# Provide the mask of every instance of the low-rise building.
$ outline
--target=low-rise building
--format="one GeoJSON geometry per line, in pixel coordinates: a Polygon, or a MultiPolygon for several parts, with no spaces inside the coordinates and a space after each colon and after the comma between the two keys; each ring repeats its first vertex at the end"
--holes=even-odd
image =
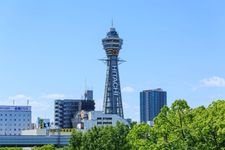
{"type": "Polygon", "coordinates": [[[31,129],[31,106],[12,106],[0,105],[0,135],[20,135],[22,130],[31,129]]]}
{"type": "MultiPolygon", "coordinates": [[[[117,122],[120,122],[126,125],[129,125],[129,123],[124,119],[118,115],[116,114],[106,114],[102,111],[91,111],[87,113],[89,115],[85,115],[86,113],[83,113],[84,118],[82,119],[81,117],[81,122],[77,124],[77,129],[83,130],[85,131],[90,129],[94,127],[95,126],[105,126],[109,125],[111,126],[115,126],[117,122]]],[[[82,111],[81,112],[82,114],[82,111]]]]}
{"type": "Polygon", "coordinates": [[[50,120],[51,119],[46,118],[42,118],[38,117],[37,120],[37,127],[42,129],[43,128],[50,128],[51,125],[50,120]]]}

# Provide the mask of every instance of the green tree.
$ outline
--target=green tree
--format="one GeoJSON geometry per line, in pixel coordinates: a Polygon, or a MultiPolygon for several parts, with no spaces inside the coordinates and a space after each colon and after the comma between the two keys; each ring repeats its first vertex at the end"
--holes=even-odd
{"type": "Polygon", "coordinates": [[[75,131],[73,132],[70,140],[69,149],[74,150],[94,150],[92,149],[99,150],[109,150],[107,149],[114,150],[126,150],[130,149],[126,138],[128,133],[129,133],[129,127],[123,124],[118,122],[115,127],[109,126],[96,127],[96,126],[89,130],[85,132],[81,132],[75,131]]]}
{"type": "Polygon", "coordinates": [[[96,127],[91,129],[86,132],[82,132],[74,131],[72,135],[69,147],[72,150],[118,150],[126,150],[130,149],[135,150],[162,150],[160,149],[169,150],[197,150],[201,149],[210,150],[225,150],[225,100],[219,100],[212,103],[209,107],[205,107],[201,106],[193,109],[190,108],[185,100],[177,100],[169,107],[166,106],[162,108],[160,113],[154,120],[154,126],[152,127],[147,124],[143,123],[140,124],[134,123],[129,127],[118,122],[115,127],[110,126],[96,127]]]}
{"type": "Polygon", "coordinates": [[[44,127],[44,123],[43,119],[40,119],[40,128],[43,129],[44,127]]]}
{"type": "Polygon", "coordinates": [[[22,150],[22,148],[18,147],[0,147],[0,150],[22,150]]]}
{"type": "Polygon", "coordinates": [[[130,145],[133,150],[139,150],[139,149],[141,150],[150,149],[151,145],[152,141],[151,143],[151,139],[152,137],[153,139],[153,135],[151,138],[151,127],[148,124],[142,123],[141,124],[137,125],[139,124],[134,125],[130,131],[127,136],[127,139],[130,145]]]}
{"type": "Polygon", "coordinates": [[[54,145],[48,144],[49,145],[45,145],[40,147],[33,147],[32,150],[55,150],[55,149],[54,145]]]}
{"type": "Polygon", "coordinates": [[[112,140],[112,144],[114,144],[114,146],[115,150],[129,150],[130,148],[127,138],[126,138],[129,132],[129,126],[127,125],[122,124],[124,123],[117,122],[116,126],[114,128],[113,126],[112,140]]]}
{"type": "Polygon", "coordinates": [[[88,131],[84,134],[84,139],[82,140],[86,142],[83,143],[83,149],[91,150],[96,149],[96,150],[105,149],[115,149],[113,143],[112,136],[113,138],[113,127],[111,126],[107,126],[105,127],[95,127],[88,131]]]}
{"type": "Polygon", "coordinates": [[[157,143],[154,147],[157,149],[195,149],[194,147],[195,139],[193,135],[192,134],[192,129],[190,126],[193,120],[193,115],[190,108],[185,100],[177,100],[172,104],[171,108],[170,108],[166,106],[162,108],[160,113],[159,114],[154,120],[154,131],[156,131],[157,137],[157,143]]]}
{"type": "Polygon", "coordinates": [[[218,101],[214,102],[207,108],[202,106],[194,109],[190,109],[185,100],[177,100],[172,104],[171,108],[167,107],[164,107],[154,121],[155,124],[152,130],[156,131],[157,138],[157,142],[154,146],[155,149],[192,149],[190,150],[207,149],[209,150],[214,149],[221,149],[225,147],[225,134],[224,130],[225,125],[224,121],[225,113],[225,101],[218,101]]]}
{"type": "Polygon", "coordinates": [[[208,108],[200,107],[193,109],[192,114],[193,112],[194,118],[192,124],[191,124],[197,141],[195,146],[199,149],[223,149],[225,146],[225,121],[224,123],[225,117],[225,101],[223,100],[220,100],[213,102],[208,108]]]}
{"type": "Polygon", "coordinates": [[[82,146],[82,136],[83,136],[82,132],[75,130],[74,129],[71,135],[71,138],[69,142],[69,149],[74,150],[80,150],[82,146]]]}

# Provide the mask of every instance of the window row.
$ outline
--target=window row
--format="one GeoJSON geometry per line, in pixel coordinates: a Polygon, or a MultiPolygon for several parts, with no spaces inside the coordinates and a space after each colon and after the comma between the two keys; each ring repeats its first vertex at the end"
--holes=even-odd
{"type": "MultiPolygon", "coordinates": [[[[26,121],[26,119],[2,119],[1,117],[0,121],[26,121]]],[[[30,121],[30,119],[27,119],[27,121],[30,121]]]]}
{"type": "Polygon", "coordinates": [[[29,118],[30,114],[25,115],[27,114],[25,114],[21,115],[23,114],[0,114],[0,116],[20,116],[18,117],[23,116],[25,116],[23,117],[28,116],[29,118]]]}

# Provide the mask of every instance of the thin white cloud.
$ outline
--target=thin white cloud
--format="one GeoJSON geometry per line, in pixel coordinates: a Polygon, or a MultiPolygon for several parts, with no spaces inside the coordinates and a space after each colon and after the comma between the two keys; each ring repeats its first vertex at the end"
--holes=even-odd
{"type": "Polygon", "coordinates": [[[129,86],[126,86],[122,88],[122,92],[125,93],[131,93],[135,91],[133,87],[129,86]]]}
{"type": "Polygon", "coordinates": [[[43,98],[48,99],[62,99],[66,96],[64,94],[60,94],[54,93],[55,94],[50,94],[43,96],[43,98]]]}
{"type": "Polygon", "coordinates": [[[203,79],[199,82],[201,82],[201,87],[225,87],[225,79],[221,77],[215,76],[212,77],[203,79]]]}

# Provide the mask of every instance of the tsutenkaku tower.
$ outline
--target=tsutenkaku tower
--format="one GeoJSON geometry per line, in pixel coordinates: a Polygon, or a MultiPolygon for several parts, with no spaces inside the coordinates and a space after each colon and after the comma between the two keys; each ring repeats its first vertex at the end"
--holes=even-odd
{"type": "Polygon", "coordinates": [[[122,46],[123,42],[123,41],[119,36],[114,27],[111,27],[105,38],[103,39],[102,40],[103,47],[106,53],[107,57],[105,60],[107,64],[106,79],[105,85],[104,98],[103,109],[104,113],[109,114],[117,114],[123,118],[124,117],[123,110],[120,82],[119,75],[118,62],[120,62],[119,57],[118,59],[119,52],[122,46]]]}

